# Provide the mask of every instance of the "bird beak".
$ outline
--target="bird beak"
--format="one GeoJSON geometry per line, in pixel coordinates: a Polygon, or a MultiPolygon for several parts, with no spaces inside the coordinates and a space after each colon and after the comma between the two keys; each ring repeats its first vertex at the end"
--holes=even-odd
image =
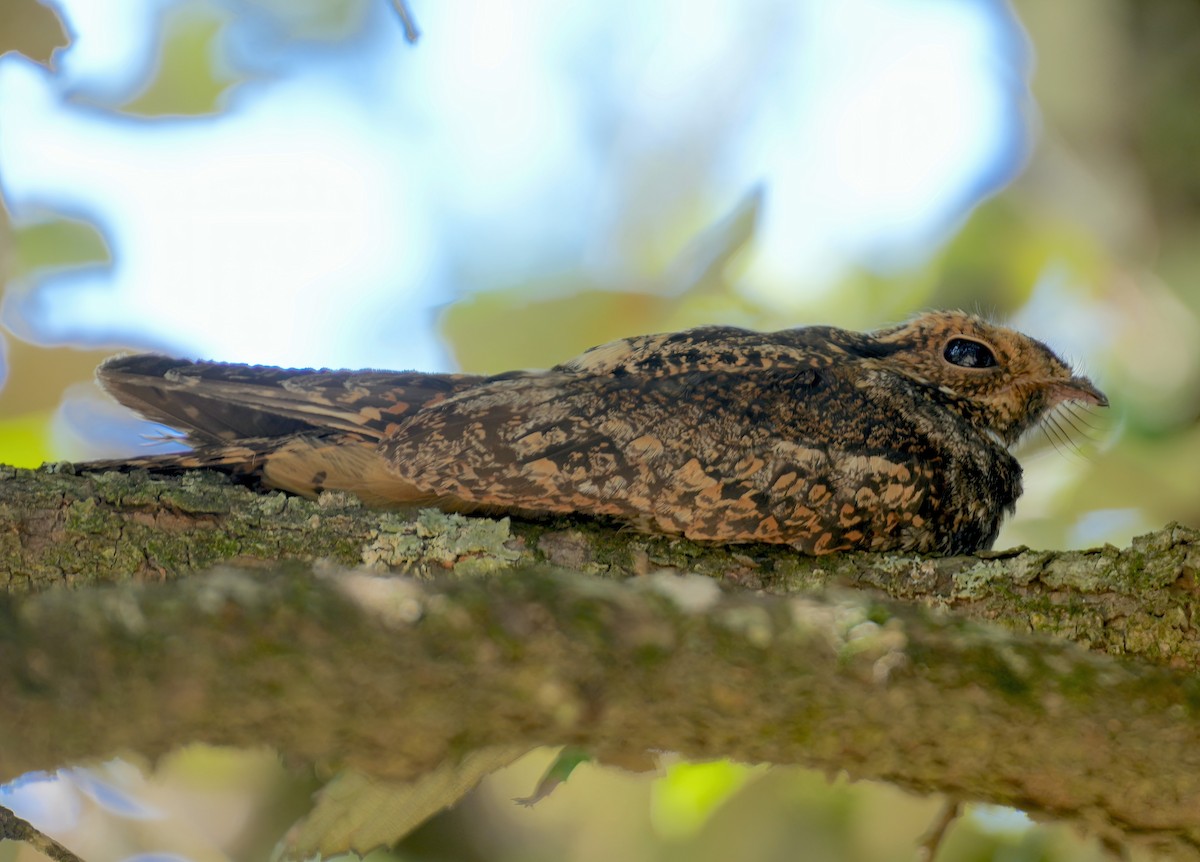
{"type": "Polygon", "coordinates": [[[1050,390],[1051,400],[1053,404],[1063,403],[1069,401],[1079,401],[1102,407],[1107,407],[1109,402],[1106,396],[1092,384],[1090,380],[1082,376],[1074,376],[1065,382],[1053,385],[1050,390]]]}

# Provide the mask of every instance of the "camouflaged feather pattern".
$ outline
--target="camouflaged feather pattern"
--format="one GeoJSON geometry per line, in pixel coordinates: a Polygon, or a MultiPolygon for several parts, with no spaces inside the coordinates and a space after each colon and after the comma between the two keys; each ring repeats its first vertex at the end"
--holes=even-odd
{"type": "Polygon", "coordinates": [[[311,496],[325,489],[353,490],[371,505],[436,505],[455,511],[509,512],[531,516],[559,513],[611,516],[646,531],[726,543],[758,541],[789,544],[810,555],[853,549],[959,553],[990,547],[1021,491],[1021,468],[1006,447],[1063,401],[1107,404],[1103,395],[1038,341],[959,312],[934,312],[868,335],[822,326],[767,333],[713,326],[604,344],[550,370],[492,376],[297,370],[176,360],[148,355],[115,358],[99,369],[99,381],[118,399],[147,417],[186,431],[195,451],[120,463],[164,469],[209,466],[259,478],[265,485],[311,496]]]}

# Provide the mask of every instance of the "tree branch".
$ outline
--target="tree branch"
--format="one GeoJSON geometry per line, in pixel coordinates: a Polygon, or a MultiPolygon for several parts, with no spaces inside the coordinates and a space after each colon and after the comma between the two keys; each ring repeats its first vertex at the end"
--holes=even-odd
{"type": "Polygon", "coordinates": [[[425,576],[441,573],[480,574],[544,564],[607,577],[629,577],[664,568],[710,575],[730,584],[782,594],[807,593],[832,585],[876,589],[895,599],[948,609],[963,617],[992,621],[1021,632],[1041,632],[1068,638],[1095,651],[1191,668],[1200,666],[1200,631],[1189,622],[1200,613],[1195,582],[1200,566],[1200,531],[1173,525],[1135,540],[1130,547],[1074,552],[1015,550],[945,558],[910,555],[844,554],[811,559],[777,546],[708,547],[680,539],[646,536],[584,520],[561,519],[537,523],[447,515],[434,511],[382,512],[366,509],[346,495],[327,494],[317,503],[279,493],[257,493],[208,471],[173,477],[113,473],[77,475],[68,464],[36,471],[0,467],[0,588],[21,593],[63,583],[69,586],[176,578],[223,563],[272,564],[280,560],[322,560],[345,566],[365,566],[425,576]]]}
{"type": "Polygon", "coordinates": [[[1196,532],[1172,525],[1126,548],[1064,553],[1016,551],[944,559],[864,554],[810,559],[778,547],[709,547],[571,520],[525,523],[424,512],[380,513],[331,494],[315,502],[242,489],[220,476],[80,475],[61,467],[0,473],[0,564],[8,594],[0,604],[0,778],[127,750],[155,756],[186,742],[273,747],[294,757],[383,779],[406,779],[484,748],[571,744],[613,761],[647,749],[755,762],[796,763],[1004,804],[1086,824],[1110,838],[1141,834],[1178,853],[1200,859],[1200,680],[1184,671],[1195,666],[1196,532]],[[361,565],[418,577],[369,575],[361,565]],[[969,622],[968,617],[998,621],[1010,630],[969,622]]]}
{"type": "Polygon", "coordinates": [[[1200,748],[1197,727],[1200,685],[1192,675],[1146,665],[1131,667],[1057,639],[1008,633],[860,594],[777,597],[722,591],[710,577],[657,574],[624,583],[537,569],[516,569],[513,577],[446,579],[425,583],[403,577],[223,569],[203,578],[81,592],[57,590],[5,601],[0,616],[0,776],[132,749],[155,757],[188,740],[247,747],[270,745],[303,761],[348,768],[382,779],[409,778],[483,747],[572,743],[613,761],[642,750],[674,750],[695,758],[729,757],[746,762],[796,763],[1004,804],[1085,823],[1107,835],[1141,834],[1200,859],[1200,748]]]}

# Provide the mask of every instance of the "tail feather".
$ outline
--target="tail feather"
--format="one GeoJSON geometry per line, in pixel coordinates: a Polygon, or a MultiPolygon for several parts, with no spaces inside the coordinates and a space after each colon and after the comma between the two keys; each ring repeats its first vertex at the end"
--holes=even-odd
{"type": "Polygon", "coordinates": [[[173,359],[151,353],[117,357],[102,364],[96,373],[100,384],[119,401],[153,421],[184,431],[193,445],[225,444],[252,438],[279,438],[322,431],[352,433],[374,441],[417,410],[476,384],[481,378],[472,375],[407,372],[363,372],[293,369],[173,359]]]}
{"type": "Polygon", "coordinates": [[[475,385],[481,378],[471,375],[398,372],[312,370],[181,360],[153,354],[118,356],[99,366],[97,380],[116,400],[152,420],[184,432],[193,451],[81,464],[91,471],[145,469],[162,473],[209,467],[309,497],[326,490],[350,490],[374,505],[432,504],[441,500],[399,479],[389,469],[377,445],[382,437],[417,411],[475,385]]]}
{"type": "Polygon", "coordinates": [[[260,473],[271,453],[278,448],[281,442],[279,438],[245,438],[236,444],[220,445],[202,445],[190,451],[166,453],[136,457],[95,460],[82,463],[78,467],[90,472],[116,471],[121,472],[143,469],[158,473],[179,473],[187,470],[212,468],[238,476],[251,476],[260,473]]]}

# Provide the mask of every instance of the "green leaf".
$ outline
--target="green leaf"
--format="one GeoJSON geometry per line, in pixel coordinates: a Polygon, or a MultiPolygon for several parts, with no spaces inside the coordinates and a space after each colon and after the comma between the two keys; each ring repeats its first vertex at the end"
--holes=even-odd
{"type": "Polygon", "coordinates": [[[51,215],[47,219],[17,227],[12,234],[15,251],[15,277],[22,277],[44,268],[56,268],[109,263],[111,258],[107,242],[98,228],[89,222],[60,215],[51,215]]]}
{"type": "Polygon", "coordinates": [[[222,63],[221,36],[230,14],[220,8],[194,0],[168,9],[162,21],[159,57],[152,78],[136,97],[119,108],[123,112],[146,117],[213,114],[222,110],[225,95],[238,82],[238,78],[222,63]]]}
{"type": "Polygon", "coordinates": [[[315,808],[291,829],[275,855],[282,860],[300,860],[352,852],[363,855],[378,847],[393,845],[438,812],[459,802],[487,776],[518,759],[530,750],[528,746],[497,746],[472,751],[456,763],[445,763],[415,780],[407,782],[380,781],[356,772],[343,773],[318,793],[315,808]]]}
{"type": "Polygon", "coordinates": [[[15,467],[34,468],[52,458],[49,444],[50,428],[53,418],[53,413],[37,412],[0,420],[0,453],[4,463],[15,467]]]}
{"type": "Polygon", "coordinates": [[[666,775],[655,781],[652,810],[652,818],[656,831],[665,838],[682,839],[698,832],[714,811],[745,784],[751,776],[762,769],[722,760],[705,763],[680,762],[670,767],[666,775]]]}
{"type": "Polygon", "coordinates": [[[591,755],[583,749],[568,746],[560,750],[539,781],[533,793],[529,796],[513,799],[519,804],[530,807],[546,797],[560,784],[565,782],[576,767],[582,763],[592,761],[591,755]]]}

